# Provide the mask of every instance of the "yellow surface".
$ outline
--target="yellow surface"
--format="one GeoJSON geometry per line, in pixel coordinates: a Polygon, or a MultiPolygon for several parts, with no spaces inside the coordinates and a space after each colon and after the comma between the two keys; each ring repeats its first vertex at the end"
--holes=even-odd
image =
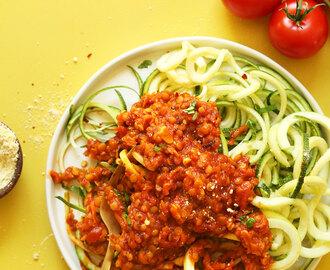
{"type": "MultiPolygon", "coordinates": [[[[0,269],[68,269],[55,242],[48,220],[46,207],[43,174],[45,167],[47,153],[52,134],[62,113],[70,100],[91,75],[110,60],[122,53],[133,48],[150,42],[173,37],[198,35],[213,36],[238,42],[260,51],[273,59],[287,69],[305,85],[319,103],[326,114],[330,117],[330,40],[316,56],[305,60],[294,60],[286,58],[273,49],[267,37],[267,27],[268,17],[252,21],[247,21],[233,16],[225,9],[220,0],[98,0],[94,1],[80,0],[58,0],[54,1],[34,0],[23,0],[9,1],[1,0],[0,6],[0,119],[9,125],[17,134],[21,142],[24,154],[24,166],[21,178],[13,191],[0,200],[0,269]],[[76,64],[73,60],[74,56],[78,59],[76,64]],[[86,57],[92,52],[91,58],[86,57]]],[[[330,255],[328,255],[316,269],[320,270],[329,269],[330,255]]]]}

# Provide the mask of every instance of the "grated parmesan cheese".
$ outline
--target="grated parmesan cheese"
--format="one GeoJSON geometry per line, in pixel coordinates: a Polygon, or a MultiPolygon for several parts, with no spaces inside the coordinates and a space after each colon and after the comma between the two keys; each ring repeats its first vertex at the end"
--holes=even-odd
{"type": "Polygon", "coordinates": [[[4,188],[10,181],[15,173],[16,165],[18,159],[18,155],[19,145],[16,138],[15,134],[6,126],[0,121],[0,189],[4,188]]]}

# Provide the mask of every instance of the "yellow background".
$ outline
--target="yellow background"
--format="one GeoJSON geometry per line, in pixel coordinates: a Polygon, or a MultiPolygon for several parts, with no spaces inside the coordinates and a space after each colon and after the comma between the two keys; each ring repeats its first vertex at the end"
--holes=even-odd
{"type": "MultiPolygon", "coordinates": [[[[147,43],[172,37],[201,35],[218,37],[238,42],[266,54],[285,68],[303,83],[319,103],[326,115],[330,116],[330,43],[329,39],[321,51],[312,58],[304,60],[293,60],[283,56],[273,49],[268,39],[267,32],[268,17],[251,21],[244,20],[233,16],[225,9],[220,0],[58,0],[54,1],[40,0],[0,0],[0,120],[8,124],[17,134],[21,142],[24,154],[24,168],[20,179],[13,191],[0,200],[0,269],[68,269],[57,246],[48,221],[45,198],[44,184],[44,174],[47,153],[52,134],[62,113],[71,99],[91,75],[113,58],[128,50],[147,43]],[[73,60],[74,56],[78,59],[77,64],[73,60]],[[33,255],[38,255],[38,259],[34,260],[33,255]],[[90,59],[86,56],[91,53],[90,59]]],[[[317,270],[326,270],[330,264],[330,255],[323,258],[317,270]]]]}

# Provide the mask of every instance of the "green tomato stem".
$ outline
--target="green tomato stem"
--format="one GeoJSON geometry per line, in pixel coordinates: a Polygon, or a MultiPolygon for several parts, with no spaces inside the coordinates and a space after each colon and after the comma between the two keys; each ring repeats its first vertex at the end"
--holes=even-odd
{"type": "MultiPolygon", "coordinates": [[[[304,20],[308,13],[312,12],[316,7],[321,6],[326,4],[322,3],[321,3],[314,6],[310,8],[308,8],[308,4],[306,1],[306,7],[304,11],[302,13],[303,7],[303,0],[296,0],[296,10],[295,14],[293,14],[289,13],[287,3],[285,4],[285,8],[279,9],[284,11],[289,19],[295,22],[298,27],[302,29],[303,28],[300,23],[301,22],[304,20]]],[[[325,0],[329,6],[330,2],[329,0],[325,0]]]]}

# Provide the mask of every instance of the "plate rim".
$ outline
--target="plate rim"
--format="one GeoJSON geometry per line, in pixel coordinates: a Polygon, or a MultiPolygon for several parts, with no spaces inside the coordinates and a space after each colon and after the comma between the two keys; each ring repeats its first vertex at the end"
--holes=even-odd
{"type": "MultiPolygon", "coordinates": [[[[89,89],[93,84],[96,81],[114,65],[127,58],[135,55],[144,51],[153,50],[166,45],[170,48],[175,46],[179,47],[183,41],[188,41],[192,43],[215,43],[219,46],[234,47],[237,54],[238,51],[247,55],[251,58],[264,63],[278,72],[292,83],[298,91],[300,91],[310,104],[315,111],[324,115],[323,111],[312,95],[302,83],[287,70],[279,64],[266,55],[254,49],[242,44],[232,41],[220,38],[207,36],[182,36],[184,37],[179,37],[164,39],[139,46],[123,53],[109,61],[94,73],[83,85],[76,94],[62,115],[53,134],[51,142],[48,150],[46,166],[45,187],[45,192],[47,212],[48,217],[55,240],[60,251],[69,268],[75,270],[76,264],[73,258],[68,254],[63,252],[63,241],[60,236],[61,234],[56,223],[54,214],[52,215],[55,202],[54,198],[50,195],[55,186],[49,176],[49,172],[52,168],[53,161],[56,151],[55,147],[61,137],[61,133],[64,125],[67,121],[69,116],[69,109],[72,104],[75,105],[89,89]]],[[[312,270],[315,269],[321,258],[316,258],[309,267],[308,270],[312,270]]]]}

